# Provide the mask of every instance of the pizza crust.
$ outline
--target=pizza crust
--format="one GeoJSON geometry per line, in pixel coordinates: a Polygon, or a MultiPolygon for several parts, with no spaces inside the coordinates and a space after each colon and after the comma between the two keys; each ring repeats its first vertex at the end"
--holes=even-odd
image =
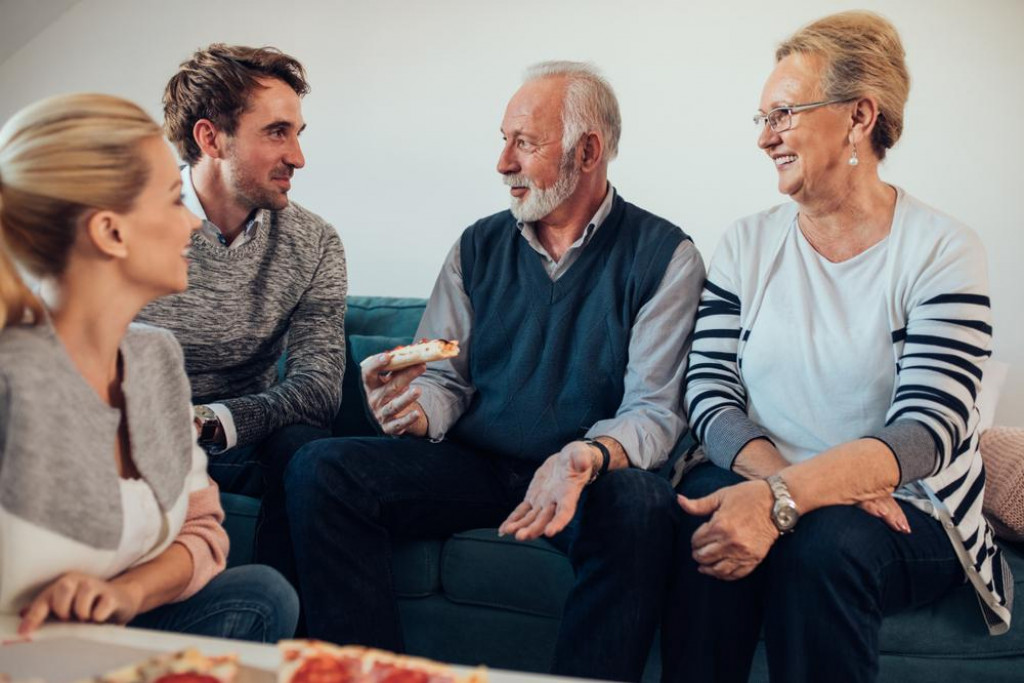
{"type": "MultiPolygon", "coordinates": [[[[455,357],[460,354],[459,342],[442,339],[422,340],[415,344],[399,346],[386,352],[390,357],[389,363],[379,371],[397,371],[417,364],[437,361],[455,357]]],[[[361,366],[365,367],[375,355],[361,361],[361,366]]]]}

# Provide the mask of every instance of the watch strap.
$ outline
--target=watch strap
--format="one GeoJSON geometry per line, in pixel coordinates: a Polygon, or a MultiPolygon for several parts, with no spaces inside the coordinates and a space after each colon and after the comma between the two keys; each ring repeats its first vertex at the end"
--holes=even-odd
{"type": "Polygon", "coordinates": [[[595,439],[584,439],[583,442],[596,448],[600,451],[602,459],[601,467],[591,476],[589,483],[591,483],[607,472],[610,464],[611,456],[610,451],[606,445],[595,439]]]}

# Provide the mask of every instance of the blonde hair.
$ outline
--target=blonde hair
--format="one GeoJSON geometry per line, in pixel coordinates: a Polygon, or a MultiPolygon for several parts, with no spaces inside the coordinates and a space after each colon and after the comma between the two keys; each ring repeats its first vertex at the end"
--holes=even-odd
{"type": "Polygon", "coordinates": [[[910,79],[905,60],[905,52],[898,33],[892,23],[881,16],[867,11],[848,11],[827,16],[802,28],[778,46],[775,56],[777,62],[794,53],[822,56],[826,63],[822,77],[823,99],[851,99],[869,94],[877,99],[879,108],[876,124],[872,132],[871,145],[877,157],[883,160],[888,149],[894,146],[902,134],[904,109],[909,93],[910,79]]]}
{"type": "Polygon", "coordinates": [[[128,212],[148,180],[150,170],[139,143],[162,134],[159,125],[137,105],[112,95],[76,94],[47,98],[18,111],[0,130],[0,328],[25,321],[39,322],[43,311],[41,303],[29,290],[14,267],[15,261],[36,277],[63,273],[82,218],[92,211],[104,209],[128,212]]]}

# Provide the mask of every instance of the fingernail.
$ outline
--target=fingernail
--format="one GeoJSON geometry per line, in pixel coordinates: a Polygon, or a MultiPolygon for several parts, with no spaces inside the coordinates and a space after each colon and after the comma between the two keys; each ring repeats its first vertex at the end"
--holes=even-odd
{"type": "Polygon", "coordinates": [[[378,360],[382,362],[386,360],[387,359],[387,355],[385,354],[381,354],[378,356],[378,360]]]}

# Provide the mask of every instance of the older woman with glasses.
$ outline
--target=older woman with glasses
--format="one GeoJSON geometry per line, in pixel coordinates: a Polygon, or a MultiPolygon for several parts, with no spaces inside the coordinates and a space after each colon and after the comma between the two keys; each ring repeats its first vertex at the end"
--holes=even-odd
{"type": "Polygon", "coordinates": [[[781,44],[760,100],[758,144],[775,167],[779,190],[794,201],[737,221],[726,233],[711,264],[699,311],[686,381],[685,404],[703,455],[678,485],[685,518],[679,544],[682,569],[671,603],[686,616],[665,652],[665,678],[680,680],[746,680],[762,628],[773,681],[872,680],[878,675],[878,634],[883,617],[933,601],[966,580],[974,587],[991,633],[1003,633],[1009,626],[1012,580],[981,509],[985,476],[978,450],[976,399],[991,337],[985,252],[972,230],[879,178],[879,164],[900,137],[909,82],[901,40],[889,21],[867,12],[846,12],[815,21],[781,44]]]}

